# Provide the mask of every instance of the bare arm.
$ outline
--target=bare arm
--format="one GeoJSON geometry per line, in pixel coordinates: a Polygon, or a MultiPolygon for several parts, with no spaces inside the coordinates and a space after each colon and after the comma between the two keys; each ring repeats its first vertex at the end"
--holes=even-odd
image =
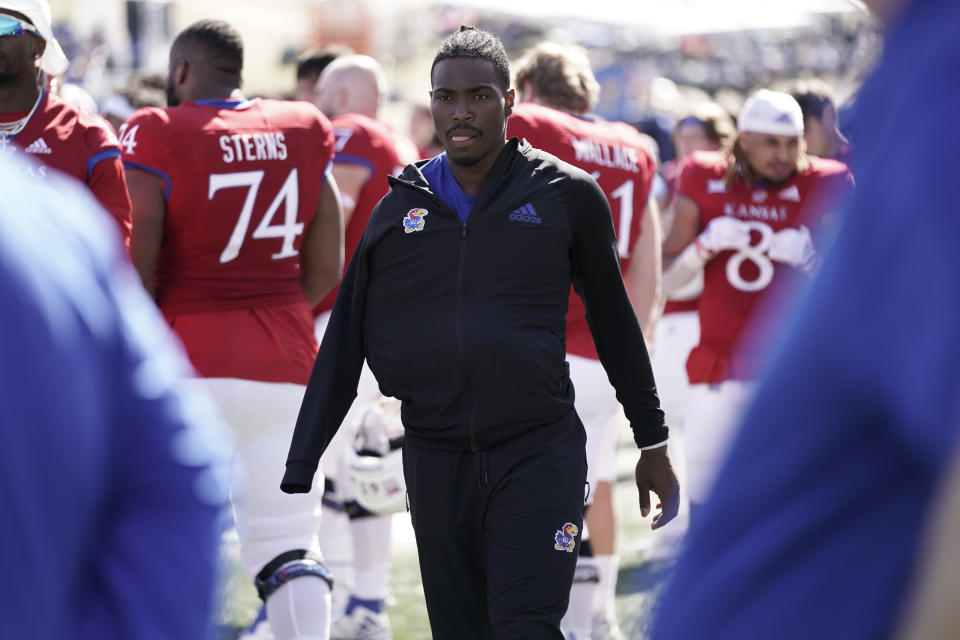
{"type": "Polygon", "coordinates": [[[130,250],[132,262],[151,297],[156,298],[154,279],[156,261],[163,237],[166,208],[164,197],[164,182],[162,178],[142,170],[131,168],[126,171],[126,181],[132,205],[132,230],[130,242],[130,250]]]}
{"type": "Polygon", "coordinates": [[[683,196],[677,196],[672,207],[672,225],[663,247],[663,269],[661,283],[663,292],[669,295],[681,289],[694,279],[702,269],[705,259],[692,244],[701,230],[699,206],[692,200],[683,196]]]}
{"type": "Polygon", "coordinates": [[[632,259],[626,276],[628,291],[636,314],[645,338],[649,342],[658,313],[659,306],[661,275],[661,251],[662,235],[660,223],[659,208],[652,193],[642,214],[641,225],[641,232],[632,250],[632,259]]]}
{"type": "Polygon", "coordinates": [[[698,205],[691,199],[678,194],[674,201],[669,216],[672,220],[669,231],[664,241],[663,247],[664,267],[668,266],[670,262],[690,244],[701,230],[700,213],[698,205]]]}
{"type": "Polygon", "coordinates": [[[332,175],[327,175],[324,179],[316,214],[307,229],[301,249],[301,265],[300,285],[311,307],[316,305],[339,281],[343,266],[344,256],[343,215],[337,181],[332,175]]]}
{"type": "Polygon", "coordinates": [[[368,167],[357,164],[338,162],[335,159],[332,169],[333,176],[338,187],[343,211],[343,223],[344,229],[349,224],[360,196],[362,189],[372,177],[372,170],[368,167]]]}

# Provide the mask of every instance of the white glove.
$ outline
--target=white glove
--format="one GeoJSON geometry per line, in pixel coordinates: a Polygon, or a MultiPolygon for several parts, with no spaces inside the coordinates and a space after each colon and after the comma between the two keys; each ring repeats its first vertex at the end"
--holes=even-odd
{"type": "Polygon", "coordinates": [[[371,451],[383,456],[390,451],[389,441],[386,435],[386,424],[387,416],[382,406],[378,402],[373,402],[365,408],[357,425],[357,430],[354,442],[354,449],[358,451],[371,451]]]}
{"type": "Polygon", "coordinates": [[[727,216],[722,216],[712,220],[697,238],[696,243],[701,253],[708,259],[720,252],[726,250],[736,250],[743,249],[750,245],[750,227],[743,221],[727,216]]]}
{"type": "Polygon", "coordinates": [[[783,229],[775,233],[771,239],[767,254],[771,260],[782,262],[806,272],[811,271],[816,261],[816,253],[810,231],[804,224],[799,229],[789,228],[783,229]]]}

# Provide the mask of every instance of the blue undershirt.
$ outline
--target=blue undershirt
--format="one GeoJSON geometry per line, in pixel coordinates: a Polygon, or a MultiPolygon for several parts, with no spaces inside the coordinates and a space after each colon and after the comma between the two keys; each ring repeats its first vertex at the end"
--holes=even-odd
{"type": "Polygon", "coordinates": [[[445,151],[434,158],[421,167],[421,172],[434,192],[456,212],[462,222],[466,222],[472,209],[479,197],[466,194],[450,171],[446,158],[445,151]]]}

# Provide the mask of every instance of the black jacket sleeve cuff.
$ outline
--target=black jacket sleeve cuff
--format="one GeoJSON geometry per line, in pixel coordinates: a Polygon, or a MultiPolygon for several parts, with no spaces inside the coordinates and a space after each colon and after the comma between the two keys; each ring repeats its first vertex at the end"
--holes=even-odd
{"type": "Polygon", "coordinates": [[[662,426],[651,428],[640,429],[631,425],[633,432],[634,440],[638,448],[649,447],[663,442],[668,439],[669,433],[668,427],[662,426]]]}
{"type": "Polygon", "coordinates": [[[286,469],[280,487],[282,491],[289,494],[304,493],[308,493],[312,486],[314,476],[316,472],[316,467],[307,463],[297,462],[287,462],[286,469]]]}

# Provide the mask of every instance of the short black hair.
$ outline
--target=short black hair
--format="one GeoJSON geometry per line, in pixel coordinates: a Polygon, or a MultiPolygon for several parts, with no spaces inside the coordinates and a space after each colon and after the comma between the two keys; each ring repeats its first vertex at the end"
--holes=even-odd
{"type": "Polygon", "coordinates": [[[461,26],[460,30],[452,34],[442,41],[431,66],[431,81],[434,68],[442,60],[458,58],[476,58],[489,61],[493,66],[498,83],[504,92],[508,91],[510,86],[510,73],[508,57],[501,42],[497,37],[490,33],[472,26],[461,26]]]}
{"type": "Polygon", "coordinates": [[[823,81],[815,79],[795,81],[789,91],[800,106],[804,119],[812,117],[818,120],[822,119],[824,111],[828,105],[835,109],[834,93],[831,87],[823,81]]]}
{"type": "Polygon", "coordinates": [[[201,20],[184,29],[177,37],[172,46],[172,51],[187,53],[192,58],[218,71],[239,75],[243,68],[244,47],[240,34],[228,23],[217,20],[201,20]]]}
{"type": "Polygon", "coordinates": [[[298,80],[312,77],[316,79],[329,64],[339,57],[353,53],[353,50],[348,47],[339,45],[332,45],[321,49],[309,49],[301,53],[297,58],[297,62],[296,77],[298,80]]]}

